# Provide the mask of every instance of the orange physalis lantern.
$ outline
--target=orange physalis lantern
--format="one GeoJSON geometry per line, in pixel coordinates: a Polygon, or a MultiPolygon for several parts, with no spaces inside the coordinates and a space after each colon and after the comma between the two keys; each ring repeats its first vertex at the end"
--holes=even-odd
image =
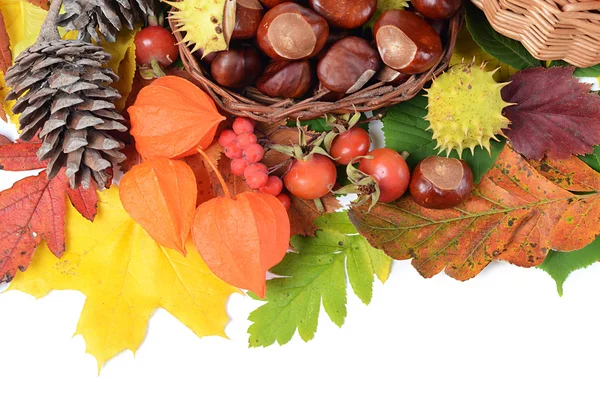
{"type": "Polygon", "coordinates": [[[195,85],[187,80],[176,76],[166,76],[158,79],[149,86],[143,88],[139,93],[134,104],[128,110],[131,121],[131,133],[135,138],[137,151],[145,158],[161,157],[174,158],[184,157],[196,152],[197,146],[205,149],[212,143],[219,125],[225,118],[218,111],[213,101],[208,95],[195,85]]]}
{"type": "Polygon", "coordinates": [[[287,211],[276,197],[257,192],[244,192],[232,198],[224,182],[222,182],[226,197],[216,197],[202,204],[197,208],[192,228],[192,235],[196,246],[200,254],[213,273],[226,282],[234,286],[249,290],[264,298],[266,287],[266,272],[283,259],[289,246],[290,232],[290,224],[287,211]]]}
{"type": "Polygon", "coordinates": [[[120,198],[125,209],[132,218],[145,229],[156,242],[165,247],[175,249],[185,255],[185,245],[189,235],[196,205],[197,195],[197,186],[194,172],[185,162],[163,158],[147,159],[141,164],[135,166],[125,174],[120,183],[120,198]]]}

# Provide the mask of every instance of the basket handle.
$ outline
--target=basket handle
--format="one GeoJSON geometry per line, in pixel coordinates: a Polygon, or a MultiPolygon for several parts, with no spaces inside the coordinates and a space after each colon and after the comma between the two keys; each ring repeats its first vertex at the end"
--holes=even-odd
{"type": "Polygon", "coordinates": [[[585,1],[583,2],[569,3],[562,6],[561,9],[566,12],[579,11],[600,10],[600,1],[585,1]]]}

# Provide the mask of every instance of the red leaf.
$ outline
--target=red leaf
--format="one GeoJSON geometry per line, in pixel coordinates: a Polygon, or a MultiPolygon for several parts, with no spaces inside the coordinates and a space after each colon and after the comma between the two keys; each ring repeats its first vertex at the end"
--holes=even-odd
{"type": "Polygon", "coordinates": [[[46,10],[48,10],[49,9],[48,2],[47,0],[27,0],[28,2],[46,10]]]}
{"type": "Polygon", "coordinates": [[[4,18],[0,10],[0,72],[1,70],[4,74],[12,64],[12,55],[10,49],[10,40],[6,28],[6,27],[4,18]]]}
{"type": "Polygon", "coordinates": [[[38,160],[36,153],[40,147],[41,143],[31,142],[24,142],[18,141],[12,144],[9,139],[3,136],[0,136],[0,170],[15,171],[23,171],[41,169],[45,168],[44,164],[38,160]]]}
{"type": "Polygon", "coordinates": [[[17,269],[24,271],[28,266],[35,249],[42,239],[46,240],[49,249],[58,257],[62,256],[65,249],[65,216],[66,206],[64,193],[66,188],[65,179],[58,178],[48,181],[45,171],[36,176],[29,177],[17,182],[11,189],[0,192],[0,276],[0,280],[12,279],[17,269]]]}
{"type": "MultiPolygon", "coordinates": [[[[49,249],[59,258],[65,251],[65,225],[66,197],[68,196],[76,209],[89,220],[93,220],[96,214],[97,195],[94,187],[86,191],[81,188],[74,190],[70,189],[67,178],[62,172],[49,182],[45,171],[38,175],[29,177],[17,182],[10,189],[0,192],[0,283],[11,280],[18,269],[25,271],[29,264],[38,245],[42,239],[46,241],[49,249]]],[[[0,168],[17,171],[44,168],[43,164],[39,163],[35,154],[39,144],[27,143],[12,143],[4,137],[0,137],[0,168]]]]}
{"type": "Polygon", "coordinates": [[[93,222],[97,213],[97,207],[98,199],[95,185],[92,181],[92,186],[87,190],[80,186],[78,189],[73,190],[67,185],[66,192],[72,204],[83,217],[93,222]]]}
{"type": "Polygon", "coordinates": [[[516,104],[505,109],[505,114],[511,121],[510,129],[504,130],[505,135],[510,139],[515,150],[530,159],[541,160],[545,155],[554,159],[565,159],[574,154],[579,155],[591,153],[594,146],[600,144],[600,97],[594,93],[590,93],[589,85],[581,83],[572,75],[574,68],[555,68],[535,68],[522,71],[513,75],[512,82],[502,89],[502,97],[507,102],[516,104]]]}

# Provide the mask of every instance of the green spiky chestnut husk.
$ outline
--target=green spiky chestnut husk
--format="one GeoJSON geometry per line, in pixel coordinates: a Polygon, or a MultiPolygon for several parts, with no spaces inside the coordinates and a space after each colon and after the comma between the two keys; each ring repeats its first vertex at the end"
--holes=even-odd
{"type": "Polygon", "coordinates": [[[497,135],[502,135],[502,129],[507,128],[510,122],[502,113],[503,109],[510,104],[503,101],[501,94],[501,88],[509,83],[496,83],[492,77],[495,71],[489,72],[484,69],[484,65],[476,65],[472,62],[458,64],[452,67],[446,72],[433,81],[431,88],[427,90],[428,104],[428,113],[425,119],[429,121],[433,136],[437,143],[436,149],[449,155],[455,149],[461,158],[463,150],[468,149],[473,153],[477,145],[490,152],[490,139],[498,140],[497,135]]]}

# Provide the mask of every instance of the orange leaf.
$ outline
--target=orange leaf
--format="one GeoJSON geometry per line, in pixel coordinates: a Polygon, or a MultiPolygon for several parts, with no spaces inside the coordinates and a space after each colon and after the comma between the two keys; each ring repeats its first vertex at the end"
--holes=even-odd
{"type": "MultiPolygon", "coordinates": [[[[12,64],[12,56],[10,48],[10,41],[6,27],[5,21],[3,16],[0,11],[0,71],[5,73],[12,64]]],[[[2,117],[6,122],[6,114],[2,117]]]]}
{"type": "Polygon", "coordinates": [[[133,167],[123,178],[120,185],[120,195],[124,208],[135,221],[143,227],[156,242],[168,248],[175,249],[185,255],[185,243],[189,235],[196,205],[197,190],[194,172],[185,162],[160,158],[155,158],[133,167]]]}
{"type": "Polygon", "coordinates": [[[136,138],[136,146],[141,155],[145,158],[165,157],[170,158],[178,158],[193,154],[198,146],[205,149],[212,143],[219,125],[225,118],[218,111],[212,99],[194,84],[182,78],[174,76],[167,76],[158,79],[149,86],[143,88],[139,93],[133,106],[128,109],[131,121],[131,134],[136,138]]]}
{"type": "Polygon", "coordinates": [[[289,245],[290,225],[286,210],[277,198],[260,193],[244,192],[234,198],[218,197],[200,205],[196,212],[192,233],[198,251],[213,273],[231,285],[252,291],[261,297],[265,296],[267,270],[279,263],[284,257],[289,245]]]}
{"type": "Polygon", "coordinates": [[[368,213],[368,206],[354,207],[349,214],[357,229],[376,247],[384,249],[387,254],[397,259],[413,259],[413,265],[424,277],[430,277],[445,269],[446,273],[459,280],[465,280],[475,276],[493,259],[503,259],[520,266],[537,266],[543,262],[550,250],[571,251],[583,248],[594,240],[600,233],[600,174],[593,175],[583,162],[572,160],[548,163],[544,166],[536,165],[549,179],[547,179],[523,158],[507,145],[492,168],[484,177],[469,199],[455,208],[444,210],[429,210],[416,205],[410,197],[406,197],[392,204],[378,204],[368,213]],[[589,194],[576,195],[563,188],[581,188],[585,186],[589,194]],[[578,166],[577,179],[573,173],[578,166]]]}

